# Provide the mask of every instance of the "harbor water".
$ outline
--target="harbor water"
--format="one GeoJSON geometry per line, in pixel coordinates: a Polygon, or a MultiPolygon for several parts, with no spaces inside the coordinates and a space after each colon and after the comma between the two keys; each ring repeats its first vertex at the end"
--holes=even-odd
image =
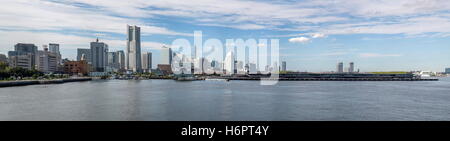
{"type": "Polygon", "coordinates": [[[35,85],[0,88],[0,120],[93,120],[97,121],[110,120],[166,121],[179,120],[183,121],[198,120],[253,120],[261,121],[274,120],[278,121],[331,120],[354,120],[358,121],[377,120],[450,120],[450,78],[441,78],[440,81],[314,81],[280,81],[277,85],[269,86],[263,86],[257,81],[191,81],[157,80],[99,80],[59,84],[35,85]]]}

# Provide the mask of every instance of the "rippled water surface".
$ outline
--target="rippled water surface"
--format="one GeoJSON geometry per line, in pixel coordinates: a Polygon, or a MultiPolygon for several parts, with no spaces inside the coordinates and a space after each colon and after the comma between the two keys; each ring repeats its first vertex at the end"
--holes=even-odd
{"type": "Polygon", "coordinates": [[[258,81],[205,81],[179,82],[171,80],[109,80],[46,85],[37,85],[17,87],[0,88],[0,120],[159,120],[274,120],[424,120],[450,120],[450,79],[442,77],[440,81],[406,82],[362,82],[326,81],[284,81],[272,86],[261,86],[258,81]]]}

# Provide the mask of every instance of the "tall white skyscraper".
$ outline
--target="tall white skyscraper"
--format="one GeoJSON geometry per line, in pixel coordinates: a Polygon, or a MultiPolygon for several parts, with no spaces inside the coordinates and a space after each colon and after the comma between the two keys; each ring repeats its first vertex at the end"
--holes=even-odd
{"type": "Polygon", "coordinates": [[[141,57],[141,51],[140,32],[140,27],[136,26],[131,26],[127,25],[127,56],[126,54],[127,70],[129,70],[135,72],[141,72],[142,68],[141,57]]]}
{"type": "Polygon", "coordinates": [[[164,46],[161,50],[160,55],[161,56],[160,63],[161,64],[171,65],[172,64],[172,60],[173,54],[171,48],[165,47],[164,46]]]}

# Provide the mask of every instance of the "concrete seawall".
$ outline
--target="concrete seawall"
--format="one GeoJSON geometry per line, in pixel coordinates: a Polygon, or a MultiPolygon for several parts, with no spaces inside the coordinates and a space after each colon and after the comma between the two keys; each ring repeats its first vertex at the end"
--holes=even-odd
{"type": "Polygon", "coordinates": [[[89,81],[93,79],[91,78],[70,78],[66,79],[62,79],[46,80],[26,80],[12,81],[8,81],[0,82],[0,87],[4,87],[21,86],[29,85],[44,84],[59,84],[68,82],[72,82],[89,81]]]}

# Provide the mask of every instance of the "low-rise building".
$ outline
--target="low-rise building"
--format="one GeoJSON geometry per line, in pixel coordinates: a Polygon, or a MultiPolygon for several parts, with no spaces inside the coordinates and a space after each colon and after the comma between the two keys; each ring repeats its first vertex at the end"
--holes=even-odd
{"type": "Polygon", "coordinates": [[[75,75],[88,75],[90,68],[88,62],[84,60],[80,60],[82,61],[66,61],[64,64],[64,72],[68,74],[75,75]]]}
{"type": "Polygon", "coordinates": [[[158,64],[158,70],[162,72],[164,75],[168,75],[173,74],[173,72],[170,64],[158,64]]]}

